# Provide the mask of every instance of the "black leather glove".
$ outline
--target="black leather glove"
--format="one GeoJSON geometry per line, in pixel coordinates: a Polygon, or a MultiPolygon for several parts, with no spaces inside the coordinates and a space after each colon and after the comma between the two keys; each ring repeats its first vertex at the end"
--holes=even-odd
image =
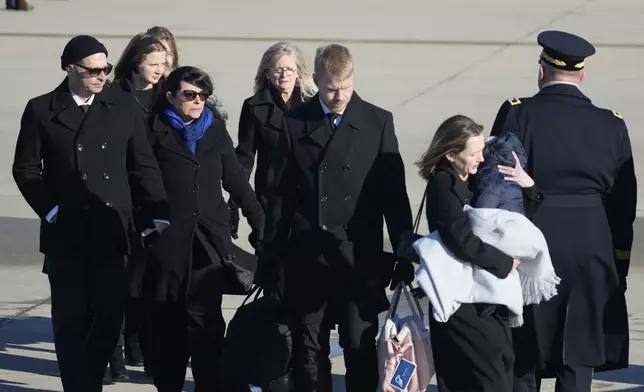
{"type": "Polygon", "coordinates": [[[619,280],[618,282],[618,286],[617,290],[620,292],[625,293],[627,289],[627,277],[623,275],[619,274],[618,276],[619,280]]]}
{"type": "Polygon", "coordinates": [[[412,284],[415,276],[415,270],[413,265],[411,262],[407,261],[398,260],[394,269],[392,276],[390,288],[393,291],[397,285],[402,282],[406,285],[412,284]]]}
{"type": "Polygon", "coordinates": [[[254,229],[253,229],[249,235],[248,240],[250,244],[253,248],[258,253],[262,251],[262,241],[263,243],[262,235],[261,231],[254,229]]]}
{"type": "Polygon", "coordinates": [[[239,207],[234,203],[231,198],[228,203],[230,211],[230,217],[231,237],[234,239],[238,239],[238,231],[240,219],[239,207]]]}

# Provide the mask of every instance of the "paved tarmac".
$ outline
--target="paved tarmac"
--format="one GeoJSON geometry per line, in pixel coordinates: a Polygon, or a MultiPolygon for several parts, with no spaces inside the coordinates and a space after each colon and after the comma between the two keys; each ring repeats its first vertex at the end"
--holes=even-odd
{"type": "MultiPolygon", "coordinates": [[[[0,84],[3,92],[0,96],[0,391],[61,391],[53,349],[48,301],[49,291],[46,276],[40,273],[42,257],[38,252],[38,222],[14,186],[10,170],[20,117],[27,99],[54,89],[65,76],[58,66],[62,47],[75,34],[93,34],[103,41],[110,51],[110,59],[114,64],[131,36],[154,25],[164,25],[177,34],[181,64],[198,65],[215,77],[216,92],[230,116],[228,126],[234,141],[241,102],[252,93],[252,79],[262,52],[278,39],[291,39],[297,42],[311,61],[317,45],[337,41],[350,47],[356,59],[356,90],[364,98],[393,112],[401,150],[406,163],[408,188],[413,207],[417,207],[424,187],[413,163],[420,157],[440,122],[456,113],[466,114],[490,128],[500,104],[507,98],[529,96],[536,92],[537,55],[536,35],[544,29],[563,29],[583,35],[597,46],[597,54],[586,61],[588,77],[582,88],[597,105],[620,111],[629,126],[638,174],[642,172],[644,152],[644,120],[641,65],[644,58],[644,3],[640,0],[578,0],[526,2],[507,0],[468,1],[370,0],[284,3],[276,0],[226,2],[157,0],[82,0],[35,0],[34,12],[12,12],[0,10],[0,84]]],[[[629,282],[629,309],[631,325],[631,369],[596,375],[593,391],[644,391],[644,289],[640,283],[644,277],[644,248],[642,222],[638,221],[632,271],[629,282]]],[[[134,384],[108,385],[106,391],[154,391],[147,378],[133,368],[134,384]]],[[[341,381],[344,370],[336,341],[332,351],[336,380],[341,381]]],[[[227,297],[224,306],[230,319],[239,303],[239,298],[227,297]]],[[[545,383],[543,390],[552,390],[552,384],[545,383]]],[[[338,381],[335,391],[344,390],[338,381]]],[[[194,388],[189,380],[185,390],[194,388]]],[[[639,200],[644,196],[640,185],[639,200]]]]}

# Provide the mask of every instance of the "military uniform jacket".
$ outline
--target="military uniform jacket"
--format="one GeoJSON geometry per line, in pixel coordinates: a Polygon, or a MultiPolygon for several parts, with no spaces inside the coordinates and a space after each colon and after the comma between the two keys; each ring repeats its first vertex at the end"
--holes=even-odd
{"type": "Polygon", "coordinates": [[[315,308],[313,303],[331,290],[361,287],[378,296],[384,286],[380,274],[388,281],[392,270],[383,266],[383,216],[386,221],[392,246],[396,249],[402,232],[412,229],[412,215],[406,189],[404,167],[395,133],[392,114],[363,100],[354,92],[337,129],[331,132],[329,117],[324,114],[318,94],[296,109],[286,118],[285,151],[287,162],[279,183],[279,208],[269,207],[269,214],[278,215],[276,228],[267,223],[267,232],[275,229],[276,235],[267,234],[267,238],[287,253],[287,269],[292,272],[286,284],[300,305],[315,308]]]}
{"type": "Polygon", "coordinates": [[[142,206],[148,223],[152,227],[152,219],[169,219],[169,210],[159,168],[146,137],[145,126],[131,96],[112,90],[106,90],[96,95],[86,116],[72,98],[66,78],[53,92],[31,99],[27,104],[22,116],[13,165],[13,177],[24,198],[41,219],[40,252],[54,256],[91,256],[108,258],[127,254],[129,250],[128,231],[133,201],[142,206]],[[53,224],[46,221],[46,215],[59,204],[57,219],[53,224]]]}
{"type": "MultiPolygon", "coordinates": [[[[619,275],[626,275],[628,271],[628,257],[633,237],[633,225],[636,209],[636,181],[629,137],[625,123],[619,113],[594,106],[577,86],[559,83],[543,87],[534,97],[508,100],[501,108],[494,123],[492,135],[508,130],[515,133],[522,142],[528,157],[527,172],[533,177],[542,197],[532,216],[534,222],[542,231],[548,242],[555,269],[562,279],[557,297],[535,307],[535,321],[540,360],[555,364],[600,366],[623,354],[623,348],[608,347],[605,332],[613,327],[604,324],[604,307],[615,291],[619,275]],[[563,328],[558,327],[561,320],[565,320],[563,328]]],[[[626,346],[626,360],[627,364],[628,328],[627,322],[621,332],[627,334],[617,339],[626,346]]],[[[617,318],[626,321],[625,306],[623,316],[617,318]]]]}

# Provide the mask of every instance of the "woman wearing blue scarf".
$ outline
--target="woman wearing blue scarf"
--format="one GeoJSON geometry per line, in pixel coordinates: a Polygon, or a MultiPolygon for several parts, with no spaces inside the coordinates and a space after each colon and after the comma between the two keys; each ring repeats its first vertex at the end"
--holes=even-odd
{"type": "Polygon", "coordinates": [[[182,392],[187,364],[190,358],[196,391],[233,390],[223,385],[219,365],[226,327],[221,308],[222,294],[242,294],[251,282],[255,256],[235,246],[230,236],[230,212],[222,193],[222,186],[242,209],[253,231],[249,237],[252,247],[258,247],[262,238],[264,215],[244,172],[236,157],[232,141],[226,128],[225,119],[212,98],[213,82],[206,73],[196,67],[182,67],[173,71],[167,78],[163,100],[151,123],[150,139],[162,173],[170,207],[172,222],[152,244],[151,255],[150,281],[154,282],[155,304],[153,311],[156,340],[153,371],[154,383],[160,392],[182,392]]]}

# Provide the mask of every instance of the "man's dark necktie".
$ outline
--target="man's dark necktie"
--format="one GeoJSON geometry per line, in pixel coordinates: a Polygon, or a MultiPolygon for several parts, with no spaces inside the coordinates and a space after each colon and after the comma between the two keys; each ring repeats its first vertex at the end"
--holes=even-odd
{"type": "Polygon", "coordinates": [[[84,105],[80,105],[81,110],[82,110],[84,115],[86,115],[90,107],[90,105],[88,104],[82,104],[84,105]]]}
{"type": "Polygon", "coordinates": [[[331,130],[334,131],[337,129],[337,125],[336,125],[335,121],[339,115],[340,114],[332,112],[327,114],[328,118],[329,118],[331,130]]]}

